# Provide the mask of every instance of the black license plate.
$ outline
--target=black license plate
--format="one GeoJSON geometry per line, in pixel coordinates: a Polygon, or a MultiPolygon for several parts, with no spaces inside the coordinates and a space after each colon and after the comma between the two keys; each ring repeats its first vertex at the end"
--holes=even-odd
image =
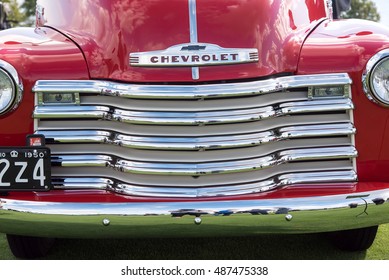
{"type": "Polygon", "coordinates": [[[45,147],[17,147],[13,148],[7,147],[0,147],[0,191],[48,191],[51,187],[51,168],[50,149],[45,147]]]}

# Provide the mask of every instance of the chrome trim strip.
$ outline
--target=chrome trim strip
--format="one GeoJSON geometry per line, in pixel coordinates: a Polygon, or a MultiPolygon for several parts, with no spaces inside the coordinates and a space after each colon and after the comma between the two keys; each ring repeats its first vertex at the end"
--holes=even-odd
{"type": "Polygon", "coordinates": [[[190,42],[192,43],[196,43],[198,42],[197,23],[197,15],[196,0],[188,0],[189,8],[189,14],[190,32],[190,42]]]}
{"type": "Polygon", "coordinates": [[[272,79],[241,83],[216,84],[206,85],[168,85],[164,86],[158,85],[146,85],[130,84],[96,80],[38,80],[33,88],[33,92],[72,92],[98,94],[109,96],[116,96],[126,98],[159,99],[191,99],[214,98],[219,98],[235,96],[248,96],[259,95],[279,91],[284,91],[296,88],[315,86],[319,86],[344,85],[353,83],[347,73],[340,73],[338,74],[327,74],[307,75],[280,77],[272,79]]]}
{"type": "Polygon", "coordinates": [[[292,114],[321,112],[328,111],[340,111],[353,109],[353,102],[349,99],[325,99],[319,100],[289,102],[263,107],[259,107],[248,109],[225,110],[196,112],[167,112],[161,111],[157,112],[147,111],[136,111],[124,110],[109,106],[90,105],[48,106],[36,106],[33,113],[33,117],[37,119],[72,119],[87,118],[109,120],[127,123],[144,124],[183,125],[202,125],[243,122],[256,121],[274,117],[278,117],[292,114]]]}
{"type": "Polygon", "coordinates": [[[355,134],[356,130],[354,126],[350,123],[334,123],[332,124],[304,125],[299,125],[283,127],[276,127],[271,130],[244,134],[237,134],[214,136],[192,137],[173,137],[167,136],[153,137],[129,135],[103,130],[68,130],[64,131],[58,130],[39,130],[34,133],[44,135],[48,144],[57,143],[98,143],[118,145],[129,148],[152,149],[175,150],[203,150],[254,146],[276,141],[307,137],[347,136],[355,134]]]}
{"type": "Polygon", "coordinates": [[[358,154],[354,146],[338,146],[336,147],[305,148],[277,151],[267,155],[253,158],[228,161],[202,162],[196,163],[184,163],[152,162],[129,160],[107,155],[94,155],[90,154],[76,155],[60,155],[52,154],[52,164],[67,167],[76,167],[91,166],[110,167],[114,168],[122,172],[144,174],[169,175],[187,175],[196,176],[203,175],[242,172],[257,170],[290,162],[316,160],[341,159],[355,158],[358,154]]]}
{"type": "Polygon", "coordinates": [[[52,177],[52,182],[54,189],[61,189],[74,190],[76,189],[85,190],[89,189],[90,190],[94,189],[105,190],[113,189],[116,183],[113,179],[106,178],[86,177],[52,177]]]}
{"type": "MultiPolygon", "coordinates": [[[[189,16],[190,36],[190,42],[192,43],[196,43],[198,42],[197,23],[197,15],[196,0],[188,0],[189,12],[189,16]]],[[[192,79],[197,81],[200,77],[199,72],[199,67],[192,67],[192,79]]]]}
{"type": "Polygon", "coordinates": [[[53,154],[51,158],[51,162],[53,166],[74,167],[109,167],[107,166],[115,167],[115,160],[113,156],[105,155],[90,155],[86,154],[82,155],[57,155],[53,154]]]}
{"type": "Polygon", "coordinates": [[[192,67],[192,79],[194,80],[198,80],[200,77],[199,71],[199,67],[192,67]]]}
{"type": "Polygon", "coordinates": [[[102,202],[65,202],[22,201],[5,198],[0,198],[0,232],[31,236],[70,237],[85,237],[89,238],[106,237],[111,238],[128,237],[174,237],[183,236],[188,237],[218,235],[216,236],[269,233],[304,233],[334,231],[372,226],[389,222],[389,188],[377,191],[355,192],[336,195],[267,199],[207,201],[167,202],[132,202],[124,203],[102,202]],[[195,225],[194,220],[197,216],[197,221],[202,221],[201,225],[195,225]],[[108,227],[104,220],[110,222],[108,227]]]}
{"type": "MultiPolygon", "coordinates": [[[[354,124],[354,110],[349,110],[351,111],[348,111],[349,118],[351,123],[354,124]]],[[[350,138],[351,140],[351,145],[356,147],[357,146],[356,143],[355,134],[357,133],[353,133],[350,138]]],[[[357,167],[357,163],[355,158],[352,162],[353,163],[353,167],[356,173],[358,173],[357,167]]],[[[349,97],[352,101],[353,100],[351,88],[350,86],[349,97]]]]}

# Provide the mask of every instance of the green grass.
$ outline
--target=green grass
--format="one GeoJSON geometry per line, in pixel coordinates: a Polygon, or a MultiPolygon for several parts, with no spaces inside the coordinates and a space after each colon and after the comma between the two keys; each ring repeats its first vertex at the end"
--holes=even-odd
{"type": "MultiPolygon", "coordinates": [[[[253,237],[200,238],[176,239],[102,239],[94,240],[70,239],[58,239],[54,247],[45,259],[52,260],[86,259],[95,260],[111,259],[116,260],[151,260],[155,259],[168,260],[203,259],[248,260],[252,259],[275,260],[301,259],[308,260],[389,260],[389,224],[380,226],[376,241],[368,251],[351,253],[340,251],[334,248],[324,234],[288,235],[261,235],[253,237]]],[[[0,260],[15,260],[8,247],[5,235],[0,234],[0,260]]]]}

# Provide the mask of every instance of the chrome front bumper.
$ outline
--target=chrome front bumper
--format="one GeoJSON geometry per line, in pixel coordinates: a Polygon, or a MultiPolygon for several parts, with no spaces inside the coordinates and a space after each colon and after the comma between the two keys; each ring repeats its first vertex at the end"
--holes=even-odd
{"type": "Polygon", "coordinates": [[[83,238],[164,237],[226,236],[249,235],[264,233],[303,233],[324,232],[366,227],[385,223],[389,223],[389,188],[382,190],[338,195],[295,198],[219,201],[209,202],[166,202],[144,203],[139,202],[117,203],[69,203],[24,201],[0,198],[0,232],[22,235],[35,236],[83,238]]]}

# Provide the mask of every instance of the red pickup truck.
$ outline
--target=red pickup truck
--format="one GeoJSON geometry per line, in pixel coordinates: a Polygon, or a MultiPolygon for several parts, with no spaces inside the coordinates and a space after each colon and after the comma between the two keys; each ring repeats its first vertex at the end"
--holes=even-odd
{"type": "Polygon", "coordinates": [[[19,258],[44,257],[56,238],[86,238],[231,236],[267,233],[298,233],[329,232],[338,247],[348,250],[365,250],[373,243],[379,224],[389,223],[389,29],[383,25],[363,20],[336,20],[341,2],[324,0],[113,0],[38,0],[35,28],[10,28],[0,33],[0,232],[6,233],[11,250],[19,258]]]}

